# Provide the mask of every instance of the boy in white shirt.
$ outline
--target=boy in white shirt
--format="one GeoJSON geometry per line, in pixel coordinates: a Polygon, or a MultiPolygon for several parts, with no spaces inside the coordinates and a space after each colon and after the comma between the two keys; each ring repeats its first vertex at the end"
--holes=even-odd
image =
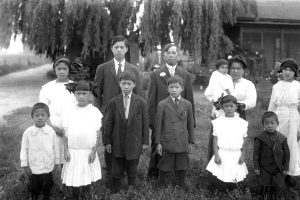
{"type": "Polygon", "coordinates": [[[23,168],[24,172],[29,178],[28,188],[31,194],[31,200],[37,200],[40,192],[42,191],[43,195],[43,200],[48,200],[50,197],[50,190],[53,184],[53,180],[52,173],[55,165],[59,164],[59,153],[55,143],[56,132],[49,126],[45,122],[49,119],[50,115],[49,108],[46,104],[42,103],[36,103],[32,109],[31,116],[35,123],[35,125],[28,128],[25,131],[22,138],[21,150],[20,154],[21,166],[23,168]]]}

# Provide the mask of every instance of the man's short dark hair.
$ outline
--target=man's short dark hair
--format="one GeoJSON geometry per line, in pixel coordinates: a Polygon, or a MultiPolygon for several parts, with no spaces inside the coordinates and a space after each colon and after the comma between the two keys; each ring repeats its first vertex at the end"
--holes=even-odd
{"type": "Polygon", "coordinates": [[[179,50],[177,46],[173,43],[168,43],[170,44],[166,44],[164,47],[164,53],[168,51],[170,48],[174,46],[175,48],[176,46],[176,50],[178,54],[179,50]]]}
{"type": "Polygon", "coordinates": [[[48,115],[50,118],[50,113],[48,105],[44,104],[46,103],[39,102],[39,103],[34,104],[33,108],[32,106],[31,116],[32,118],[34,113],[37,109],[41,109],[45,110],[45,111],[48,115]]]}
{"type": "Polygon", "coordinates": [[[265,119],[270,118],[274,118],[277,123],[279,124],[279,122],[277,114],[271,111],[268,111],[264,113],[262,117],[262,125],[264,123],[265,119]]]}
{"type": "Polygon", "coordinates": [[[119,81],[124,80],[130,80],[134,82],[135,84],[136,82],[136,77],[134,73],[135,72],[127,71],[129,70],[124,70],[119,76],[119,81]]]}
{"type": "Polygon", "coordinates": [[[117,35],[116,37],[115,35],[111,42],[111,48],[115,43],[120,42],[124,42],[125,45],[128,49],[129,43],[128,45],[128,41],[124,36],[120,35],[117,35]]]}
{"type": "Polygon", "coordinates": [[[180,76],[174,75],[175,76],[171,76],[168,80],[167,85],[168,83],[168,87],[170,84],[176,83],[179,83],[181,87],[184,87],[184,83],[182,78],[180,76]]]}

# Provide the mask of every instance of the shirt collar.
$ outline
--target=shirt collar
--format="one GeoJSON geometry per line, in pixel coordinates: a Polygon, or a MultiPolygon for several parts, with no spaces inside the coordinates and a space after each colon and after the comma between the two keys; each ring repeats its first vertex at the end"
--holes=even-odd
{"type": "Polygon", "coordinates": [[[166,64],[166,67],[170,70],[175,70],[176,69],[176,65],[173,66],[166,64]]]}
{"type": "Polygon", "coordinates": [[[45,126],[40,128],[35,126],[34,124],[33,131],[32,130],[31,135],[35,136],[36,135],[40,132],[44,133],[42,134],[48,135],[50,131],[49,130],[48,126],[46,124],[45,126]]]}
{"type": "Polygon", "coordinates": [[[117,66],[118,68],[120,62],[121,63],[123,68],[125,65],[125,60],[124,58],[121,62],[117,61],[114,57],[114,62],[115,66],[117,66]]]}
{"type": "MultiPolygon", "coordinates": [[[[131,99],[132,93],[132,92],[128,94],[129,99],[131,99]]],[[[123,99],[125,97],[124,93],[123,95],[123,99]]]]}
{"type": "MultiPolygon", "coordinates": [[[[173,101],[174,103],[175,101],[175,99],[172,95],[171,97],[173,101]]],[[[180,101],[181,100],[181,96],[180,95],[177,99],[180,101]]]]}

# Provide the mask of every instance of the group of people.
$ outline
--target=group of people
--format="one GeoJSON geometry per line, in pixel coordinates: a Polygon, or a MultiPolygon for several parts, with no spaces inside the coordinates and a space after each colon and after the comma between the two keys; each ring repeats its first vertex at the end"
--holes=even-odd
{"type": "MultiPolygon", "coordinates": [[[[89,199],[91,184],[102,178],[102,170],[106,170],[104,178],[114,194],[121,190],[121,179],[127,175],[128,186],[135,186],[140,155],[148,146],[151,139],[151,153],[147,178],[157,179],[161,185],[168,185],[174,173],[177,186],[186,189],[186,173],[190,166],[189,158],[194,142],[195,112],[191,75],[177,65],[179,50],[173,43],[166,45],[164,49],[165,64],[151,73],[147,102],[142,96],[142,87],[138,69],[125,60],[125,55],[128,50],[128,41],[122,36],[114,36],[111,45],[111,50],[114,56],[112,60],[98,66],[93,83],[86,79],[74,82],[68,78],[72,65],[71,61],[65,56],[58,57],[52,66],[58,78],[44,85],[40,92],[39,102],[33,106],[31,115],[35,124],[27,129],[23,134],[20,158],[22,167],[29,178],[28,187],[33,199],[38,199],[39,194],[43,192],[43,199],[49,199],[53,181],[52,174],[55,169],[61,174],[62,188],[65,199],[89,199]],[[104,162],[100,164],[97,153],[101,137],[104,148],[104,162]],[[152,132],[149,139],[149,128],[152,132]]],[[[244,139],[247,135],[248,124],[245,111],[256,106],[256,90],[254,84],[242,76],[247,68],[247,63],[242,56],[236,56],[228,60],[219,60],[216,65],[217,70],[212,74],[209,85],[205,92],[205,96],[214,103],[212,126],[209,148],[210,158],[207,168],[215,178],[225,183],[236,183],[242,181],[248,173],[245,158],[244,139]]],[[[300,83],[294,80],[298,67],[294,60],[288,59],[280,66],[284,79],[273,87],[269,111],[263,115],[262,120],[264,131],[255,137],[253,158],[254,166],[264,196],[274,198],[276,191],[284,186],[284,174],[287,177],[300,175],[300,125],[298,108],[300,96],[300,83]]],[[[290,185],[292,179],[288,178],[290,185]]]]}

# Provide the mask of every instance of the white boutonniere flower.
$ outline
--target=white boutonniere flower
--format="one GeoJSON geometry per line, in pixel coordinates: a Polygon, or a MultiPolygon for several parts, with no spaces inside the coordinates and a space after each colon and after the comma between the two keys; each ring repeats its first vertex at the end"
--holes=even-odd
{"type": "Polygon", "coordinates": [[[166,75],[166,73],[165,72],[161,72],[160,75],[161,77],[165,77],[166,75]]]}

